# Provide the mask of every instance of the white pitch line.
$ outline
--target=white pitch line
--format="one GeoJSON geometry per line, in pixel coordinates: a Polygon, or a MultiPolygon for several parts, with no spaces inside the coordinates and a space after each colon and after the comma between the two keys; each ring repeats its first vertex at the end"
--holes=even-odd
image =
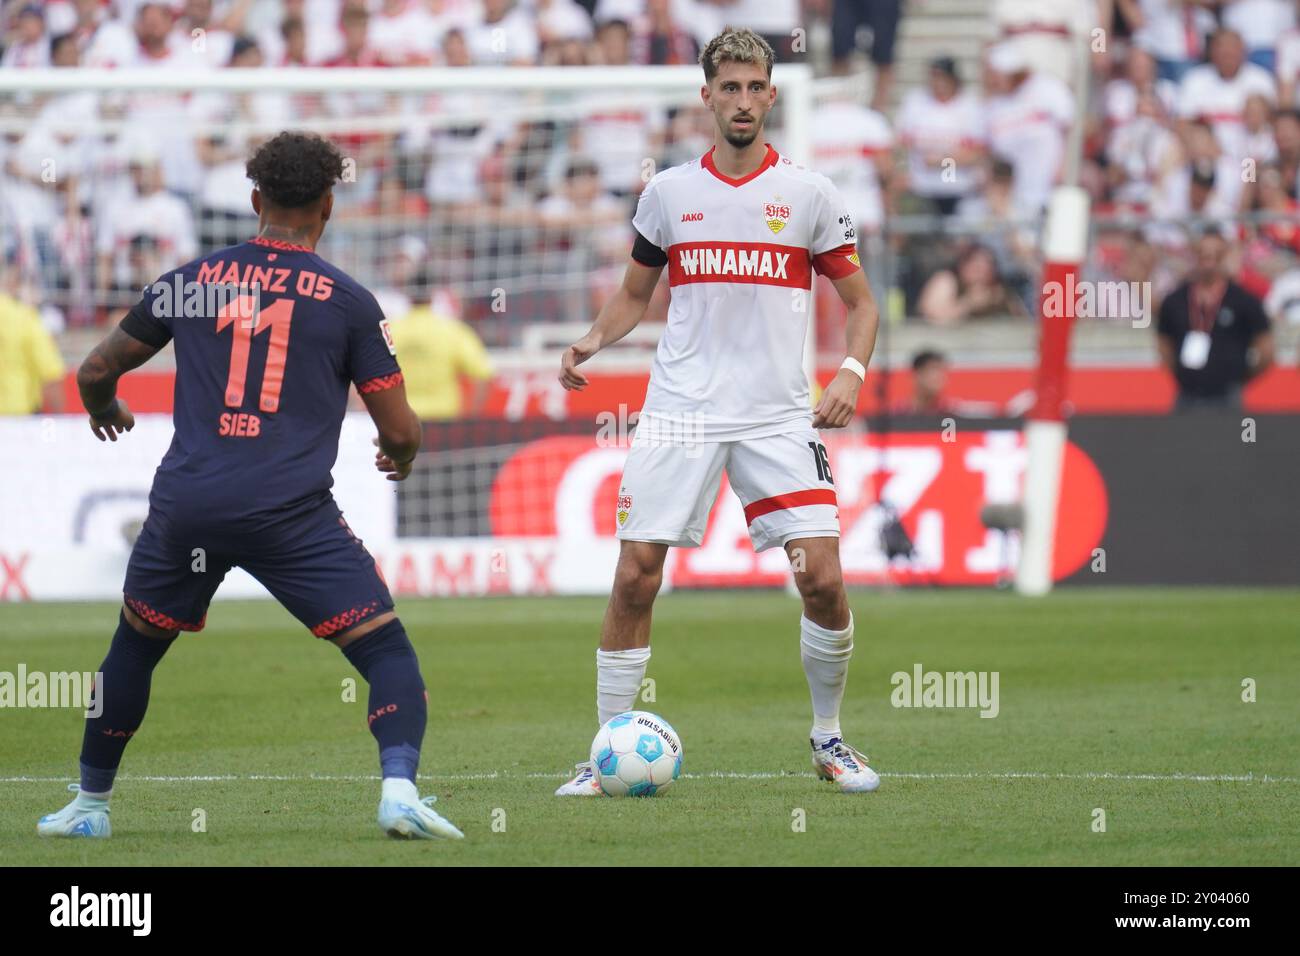
{"type": "MultiPolygon", "coordinates": [[[[1267,774],[1144,774],[1097,772],[1073,773],[1018,772],[915,773],[908,772],[881,772],[880,777],[922,780],[1045,780],[1080,781],[1277,783],[1297,784],[1300,778],[1267,774]]],[[[217,774],[213,775],[125,775],[118,777],[119,782],[188,783],[225,782],[368,782],[382,779],[377,775],[330,775],[217,774]]],[[[566,779],[567,773],[538,773],[516,774],[494,772],[473,774],[419,774],[417,779],[433,781],[465,781],[519,779],[566,779]]],[[[733,779],[762,780],[814,776],[808,773],[752,772],[714,771],[700,774],[682,774],[683,779],[733,779]]],[[[70,777],[0,776],[0,783],[73,783],[70,777]]]]}

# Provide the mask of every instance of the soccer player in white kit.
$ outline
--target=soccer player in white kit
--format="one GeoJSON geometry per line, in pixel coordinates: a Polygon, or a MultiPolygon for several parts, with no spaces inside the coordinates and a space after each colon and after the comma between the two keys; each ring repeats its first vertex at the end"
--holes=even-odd
{"type": "MultiPolygon", "coordinates": [[[[632,708],[648,663],[651,616],[668,548],[700,546],[723,470],[743,503],[754,550],[785,547],[802,600],[801,655],[811,693],[813,763],[818,775],[849,793],[875,790],[880,780],[863,755],[842,741],[839,714],[855,632],[838,559],[839,524],[833,477],[816,428],[842,428],[851,421],[875,340],[879,316],[856,252],[854,225],[831,181],[782,157],[762,139],[764,122],[776,99],[772,48],[752,30],[727,28],[706,46],[700,58],[706,76],[701,98],[716,120],[715,146],[700,159],[664,170],[646,184],[634,215],[635,244],[622,286],[600,312],[590,332],[563,353],[561,381],[570,390],[588,384],[578,366],[631,331],[641,321],[665,264],[669,270],[670,307],[616,504],[620,554],[597,653],[597,704],[600,723],[632,708]],[[802,363],[813,271],[828,276],[848,310],[844,365],[813,408],[802,363]]],[[[556,795],[599,795],[590,764],[581,763],[556,795]]]]}

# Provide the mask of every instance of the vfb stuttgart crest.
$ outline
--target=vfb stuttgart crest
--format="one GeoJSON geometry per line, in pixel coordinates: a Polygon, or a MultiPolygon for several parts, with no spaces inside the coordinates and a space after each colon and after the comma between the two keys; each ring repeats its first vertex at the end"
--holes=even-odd
{"type": "Polygon", "coordinates": [[[791,205],[782,202],[778,196],[774,201],[766,203],[764,207],[764,219],[769,229],[775,234],[779,234],[787,224],[791,214],[791,205]]]}
{"type": "Polygon", "coordinates": [[[620,494],[617,499],[617,511],[616,513],[618,525],[622,527],[628,519],[632,502],[632,495],[620,494]]]}

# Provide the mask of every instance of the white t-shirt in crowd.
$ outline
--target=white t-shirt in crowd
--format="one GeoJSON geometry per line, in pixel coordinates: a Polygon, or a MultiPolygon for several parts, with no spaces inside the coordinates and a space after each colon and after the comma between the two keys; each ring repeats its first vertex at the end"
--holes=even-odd
{"type": "Polygon", "coordinates": [[[939,101],[926,87],[915,87],[905,95],[898,111],[897,126],[899,138],[908,151],[909,173],[912,192],[925,197],[946,197],[967,195],[978,186],[975,170],[955,160],[957,150],[967,147],[987,144],[983,104],[973,93],[963,90],[947,101],[939,101]],[[945,165],[944,159],[954,159],[952,163],[945,165]]]}
{"type": "Polygon", "coordinates": [[[1057,78],[1046,74],[1032,74],[1013,93],[989,99],[986,108],[988,137],[991,151],[1011,164],[1014,170],[1013,188],[1018,203],[1026,208],[1041,208],[1047,201],[1063,160],[1066,135],[1074,117],[1074,98],[1068,87],[1057,78]]]}
{"type": "Polygon", "coordinates": [[[1295,6],[1290,0],[1234,0],[1231,4],[1223,9],[1221,15],[1223,25],[1239,33],[1242,37],[1248,50],[1263,49],[1272,49],[1281,35],[1296,26],[1295,6]]]}
{"type": "Polygon", "coordinates": [[[1277,92],[1273,77],[1269,72],[1252,63],[1244,62],[1233,78],[1223,78],[1212,64],[1203,64],[1188,71],[1179,86],[1179,115],[1186,119],[1202,119],[1210,123],[1225,154],[1238,159],[1245,157],[1244,134],[1242,116],[1247,98],[1255,94],[1263,95],[1271,102],[1276,102],[1277,92]]]}
{"type": "Polygon", "coordinates": [[[1203,39],[1215,26],[1214,16],[1204,8],[1185,6],[1178,0],[1138,0],[1144,23],[1133,34],[1134,43],[1158,59],[1174,61],[1196,60],[1204,54],[1203,39]]]}
{"type": "Polygon", "coordinates": [[[894,143],[894,135],[886,118],[881,114],[864,106],[845,102],[832,102],[817,108],[812,119],[813,158],[817,169],[836,185],[859,230],[866,232],[877,230],[883,224],[884,210],[876,159],[890,153],[894,143]]]}

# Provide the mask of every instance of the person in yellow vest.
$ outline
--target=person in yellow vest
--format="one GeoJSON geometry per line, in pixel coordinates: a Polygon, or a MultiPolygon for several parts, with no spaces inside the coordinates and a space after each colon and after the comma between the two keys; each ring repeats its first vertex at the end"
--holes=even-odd
{"type": "Polygon", "coordinates": [[[402,367],[409,403],[422,421],[474,416],[480,412],[486,403],[493,366],[482,341],[469,325],[457,317],[458,308],[453,297],[444,291],[433,295],[432,305],[415,307],[390,325],[396,355],[402,367]],[[469,403],[464,402],[461,384],[462,377],[471,380],[473,386],[469,403]]]}
{"type": "Polygon", "coordinates": [[[44,326],[37,310],[0,288],[0,415],[12,416],[36,414],[46,410],[57,413],[63,409],[63,382],[65,367],[54,339],[44,326]]]}

